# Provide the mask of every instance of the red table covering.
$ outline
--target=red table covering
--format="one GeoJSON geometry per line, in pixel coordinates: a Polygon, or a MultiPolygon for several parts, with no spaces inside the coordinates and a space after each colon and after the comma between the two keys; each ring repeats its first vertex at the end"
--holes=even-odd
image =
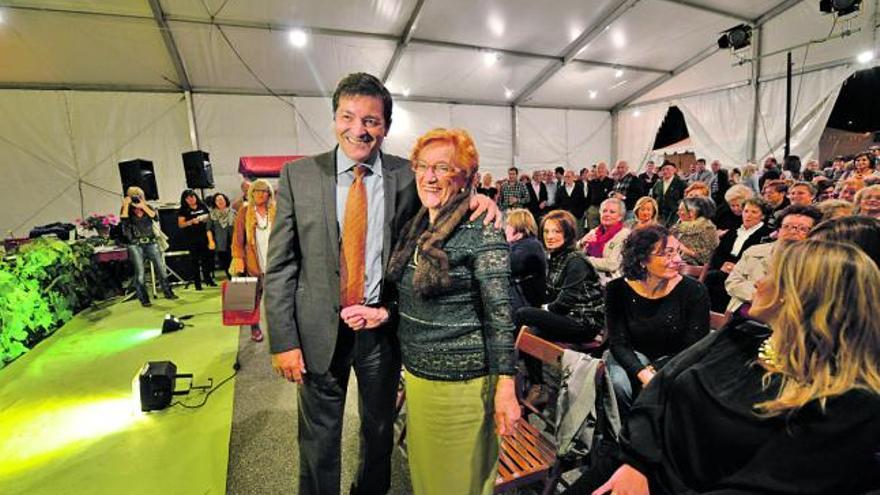
{"type": "Polygon", "coordinates": [[[281,155],[277,156],[246,156],[240,157],[239,167],[238,171],[245,177],[259,178],[261,177],[278,178],[284,164],[305,157],[302,155],[281,155]]]}

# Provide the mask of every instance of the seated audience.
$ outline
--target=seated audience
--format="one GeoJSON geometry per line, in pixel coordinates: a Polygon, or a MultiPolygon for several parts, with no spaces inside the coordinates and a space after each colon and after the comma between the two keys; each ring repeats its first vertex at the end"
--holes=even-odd
{"type": "Polygon", "coordinates": [[[742,208],[744,200],[754,197],[755,193],[748,187],[741,184],[737,184],[729,188],[724,195],[724,200],[717,209],[713,222],[720,231],[726,231],[739,228],[742,224],[742,208]]]}
{"type": "Polygon", "coordinates": [[[864,251],[874,262],[880,266],[880,220],[875,218],[859,216],[851,216],[825,221],[813,228],[809,235],[809,239],[853,243],[864,251]]]}
{"type": "Polygon", "coordinates": [[[827,199],[817,204],[817,207],[823,215],[823,220],[827,220],[842,217],[850,216],[854,214],[855,206],[853,203],[840,199],[827,199]]]}
{"type": "Polygon", "coordinates": [[[752,198],[743,202],[743,225],[737,229],[727,231],[720,239],[719,243],[710,260],[709,272],[704,282],[708,288],[713,311],[724,312],[729,302],[729,296],[723,286],[728,275],[733,269],[744,251],[753,245],[765,242],[771,231],[764,223],[768,208],[760,198],[752,198]]]}
{"type": "MultiPolygon", "coordinates": [[[[529,326],[535,334],[548,340],[575,343],[589,342],[594,339],[603,326],[603,298],[598,276],[583,254],[576,246],[576,220],[571,214],[563,210],[555,210],[548,213],[543,220],[541,227],[544,246],[550,256],[545,302],[540,308],[523,307],[515,313],[516,327],[529,326]]],[[[542,366],[539,360],[526,358],[531,384],[529,399],[534,402],[539,402],[547,397],[542,385],[542,366]]]]}
{"type": "Polygon", "coordinates": [[[151,306],[148,290],[145,285],[145,259],[151,263],[156,277],[166,299],[174,299],[178,298],[172,291],[167,278],[163,255],[157,242],[158,218],[158,213],[150,207],[146,200],[146,195],[140,187],[132,186],[127,189],[121,208],[120,215],[123,237],[134,271],[134,284],[136,295],[142,306],[147,307],[151,306]]]}
{"type": "Polygon", "coordinates": [[[862,189],[855,195],[854,204],[858,215],[876,218],[880,218],[880,185],[870,185],[862,189]]]}
{"type": "Polygon", "coordinates": [[[816,189],[814,185],[808,182],[796,182],[788,188],[788,198],[791,205],[802,205],[804,206],[813,204],[816,194],[816,189]]]}
{"type": "Polygon", "coordinates": [[[598,273],[600,281],[603,286],[610,280],[620,276],[621,254],[623,242],[629,234],[630,230],[624,226],[623,221],[625,210],[623,201],[613,198],[609,198],[602,202],[600,208],[600,225],[589,232],[579,241],[579,246],[585,249],[588,261],[598,273]]]}
{"type": "Polygon", "coordinates": [[[625,222],[626,227],[633,230],[653,225],[659,225],[658,216],[658,204],[654,199],[648,196],[642,196],[636,203],[634,209],[635,217],[631,220],[625,222]]]}
{"type": "Polygon", "coordinates": [[[506,215],[505,237],[510,246],[511,282],[511,306],[513,312],[522,307],[539,307],[544,301],[544,295],[546,284],[547,258],[541,243],[536,236],[538,228],[534,218],[528,210],[520,208],[509,210],[506,215]]]}
{"type": "Polygon", "coordinates": [[[624,248],[624,276],[608,283],[605,303],[609,348],[605,358],[621,413],[624,417],[638,391],[649,382],[668,360],[706,335],[709,328],[709,302],[705,288],[698,281],[679,275],[680,255],[680,244],[663,226],[653,226],[634,231],[627,239],[624,248]]]}
{"type": "Polygon", "coordinates": [[[609,493],[651,495],[690,493],[737,494],[777,493],[800,494],[864,494],[880,490],[877,450],[880,439],[880,377],[877,369],[880,349],[880,271],[866,254],[851,244],[809,239],[786,247],[773,257],[768,276],[759,282],[748,314],[757,321],[734,319],[727,327],[686,350],[659,372],[635,402],[622,436],[623,465],[594,495],[609,493]]]}
{"type": "Polygon", "coordinates": [[[694,265],[704,265],[708,262],[719,243],[719,239],[716,228],[710,219],[714,213],[714,209],[710,199],[698,196],[682,199],[678,211],[680,222],[670,229],[670,233],[681,243],[682,260],[687,264],[694,265]]]}
{"type": "Polygon", "coordinates": [[[784,210],[780,217],[780,226],[779,233],[775,242],[758,244],[746,249],[725,281],[725,288],[730,297],[730,301],[727,307],[728,312],[738,312],[745,317],[756,288],[757,281],[762,279],[766,275],[770,260],[774,252],[793,242],[800,241],[806,239],[811,229],[821,221],[822,215],[816,207],[793,204],[784,210]]]}
{"type": "Polygon", "coordinates": [[[865,181],[859,178],[852,178],[840,181],[841,187],[839,195],[839,199],[841,199],[852,203],[858,191],[865,187],[865,181]]]}
{"type": "Polygon", "coordinates": [[[762,192],[762,196],[769,206],[771,211],[767,216],[765,221],[772,230],[776,230],[778,223],[777,214],[792,203],[787,197],[788,187],[784,180],[769,180],[765,182],[762,192]]]}

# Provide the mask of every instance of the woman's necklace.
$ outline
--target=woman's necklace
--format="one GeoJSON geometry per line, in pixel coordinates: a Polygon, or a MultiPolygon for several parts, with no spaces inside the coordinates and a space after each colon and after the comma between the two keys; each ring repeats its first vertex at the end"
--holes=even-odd
{"type": "Polygon", "coordinates": [[[268,215],[265,216],[261,215],[255,208],[255,214],[257,222],[256,223],[256,228],[260,230],[267,230],[269,226],[268,215]]]}
{"type": "Polygon", "coordinates": [[[761,344],[758,351],[758,357],[767,368],[775,368],[778,356],[777,352],[772,348],[771,341],[771,337],[768,336],[761,344]]]}

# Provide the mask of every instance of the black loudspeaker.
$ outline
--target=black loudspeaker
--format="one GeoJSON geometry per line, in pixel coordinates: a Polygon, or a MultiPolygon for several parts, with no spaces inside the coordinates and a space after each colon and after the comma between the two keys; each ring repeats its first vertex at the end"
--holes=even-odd
{"type": "Polygon", "coordinates": [[[177,223],[178,213],[178,209],[173,207],[169,208],[161,206],[158,210],[161,230],[168,237],[169,245],[167,251],[179,251],[188,249],[183,243],[182,233],[177,223]]]}
{"type": "Polygon", "coordinates": [[[214,184],[212,166],[209,157],[209,153],[198,150],[189,152],[182,154],[187,187],[191,189],[202,189],[206,188],[210,189],[214,188],[214,184]]]}
{"type": "Polygon", "coordinates": [[[140,159],[118,162],[119,171],[122,184],[123,196],[129,187],[136,186],[141,188],[144,192],[147,200],[158,200],[159,197],[153,163],[151,161],[140,159]]]}

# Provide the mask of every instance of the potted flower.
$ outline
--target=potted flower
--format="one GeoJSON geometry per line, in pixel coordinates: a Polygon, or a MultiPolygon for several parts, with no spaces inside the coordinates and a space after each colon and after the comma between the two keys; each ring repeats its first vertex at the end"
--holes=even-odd
{"type": "Polygon", "coordinates": [[[97,235],[104,237],[109,237],[109,232],[111,227],[119,224],[119,217],[113,214],[105,215],[94,213],[84,219],[78,219],[77,224],[81,229],[80,235],[83,237],[91,237],[97,235]]]}

